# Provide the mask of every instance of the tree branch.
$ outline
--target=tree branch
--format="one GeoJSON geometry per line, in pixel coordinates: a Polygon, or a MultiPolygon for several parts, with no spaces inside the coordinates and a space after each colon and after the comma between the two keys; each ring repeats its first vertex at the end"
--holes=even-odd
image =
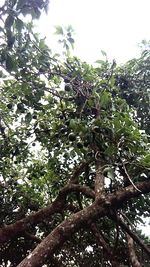
{"type": "Polygon", "coordinates": [[[91,229],[93,234],[95,237],[98,244],[98,245],[102,246],[105,252],[106,252],[109,259],[111,261],[112,267],[119,267],[120,265],[115,258],[114,254],[113,254],[112,250],[108,244],[107,244],[102,236],[99,232],[95,224],[93,222],[90,226],[91,229]]]}
{"type": "MultiPolygon", "coordinates": [[[[60,249],[65,241],[69,239],[71,235],[72,235],[76,232],[82,227],[86,224],[90,224],[94,220],[109,214],[110,209],[108,210],[105,202],[99,199],[94,202],[91,206],[87,207],[80,211],[72,215],[66,220],[61,223],[33,250],[31,254],[24,259],[17,267],[39,267],[46,262],[46,259],[51,256],[59,249],[60,249]]],[[[125,189],[121,190],[110,195],[108,199],[111,204],[111,208],[116,207],[121,203],[125,202],[131,198],[139,196],[141,193],[148,193],[150,190],[150,182],[145,182],[139,183],[137,185],[141,192],[137,191],[133,186],[126,187],[125,189]]]]}
{"type": "Polygon", "coordinates": [[[97,199],[103,196],[104,192],[104,176],[102,172],[101,160],[100,162],[100,160],[96,160],[96,170],[95,185],[95,198],[97,199]]]}
{"type": "Polygon", "coordinates": [[[117,221],[115,220],[117,220],[118,223],[125,232],[129,234],[127,235],[131,235],[129,236],[132,237],[135,242],[146,252],[149,257],[150,257],[150,250],[137,235],[130,230],[130,229],[123,221],[118,215],[116,219],[116,214],[115,216],[111,216],[113,220],[117,221]]]}
{"type": "Polygon", "coordinates": [[[131,236],[127,234],[127,238],[128,248],[129,258],[130,262],[132,265],[132,267],[142,267],[142,266],[138,260],[137,256],[135,252],[133,239],[130,237],[131,236]]]}
{"type": "Polygon", "coordinates": [[[46,218],[50,217],[53,214],[61,211],[64,207],[65,203],[63,198],[59,198],[61,197],[59,195],[54,202],[47,207],[40,210],[14,223],[9,225],[5,225],[4,227],[0,229],[0,243],[3,243],[7,241],[26,230],[32,225],[38,224],[46,218]]]}
{"type": "Polygon", "coordinates": [[[23,236],[36,242],[39,243],[43,240],[38,237],[26,231],[23,233],[23,236]]]}
{"type": "Polygon", "coordinates": [[[41,222],[45,219],[49,218],[52,214],[59,212],[61,212],[64,207],[65,209],[65,201],[66,195],[70,193],[71,192],[81,192],[88,197],[95,199],[94,198],[94,191],[89,188],[90,187],[80,185],[72,184],[68,184],[61,190],[58,196],[53,203],[49,205],[49,206],[38,211],[20,220],[19,220],[13,224],[7,225],[0,229],[0,243],[3,243],[9,240],[15,236],[22,233],[22,232],[26,230],[32,225],[36,225],[41,222]]]}
{"type": "Polygon", "coordinates": [[[70,178],[69,183],[77,183],[77,179],[79,176],[84,170],[89,163],[89,162],[84,161],[82,162],[81,162],[79,166],[75,168],[75,169],[71,177],[70,178]]]}
{"type": "Polygon", "coordinates": [[[93,199],[95,198],[95,194],[94,191],[87,186],[83,185],[85,186],[82,185],[74,184],[70,184],[66,185],[61,191],[60,194],[67,194],[71,192],[80,192],[84,194],[86,196],[93,199]]]}

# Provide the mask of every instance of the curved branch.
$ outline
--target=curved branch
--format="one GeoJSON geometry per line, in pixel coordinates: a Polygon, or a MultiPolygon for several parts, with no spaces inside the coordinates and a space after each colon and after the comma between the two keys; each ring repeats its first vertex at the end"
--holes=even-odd
{"type": "Polygon", "coordinates": [[[78,177],[84,170],[89,164],[90,161],[86,162],[88,161],[84,161],[80,163],[78,167],[76,167],[71,177],[70,178],[69,183],[77,183],[78,180],[77,179],[78,177]]]}
{"type": "MultiPolygon", "coordinates": [[[[106,201],[98,199],[98,200],[94,202],[91,206],[85,208],[81,211],[77,212],[77,213],[72,215],[67,219],[57,226],[39,245],[33,250],[31,254],[24,259],[17,267],[39,267],[46,262],[46,259],[51,256],[59,249],[61,248],[64,242],[70,238],[70,236],[76,232],[82,227],[86,224],[90,224],[94,220],[109,214],[110,209],[107,208],[106,201]]],[[[150,190],[150,182],[143,182],[142,184],[138,183],[137,185],[141,192],[138,191],[132,186],[127,187],[123,190],[118,191],[117,193],[112,194],[107,198],[111,204],[111,208],[116,207],[121,203],[125,202],[131,198],[139,196],[141,193],[148,193],[150,190]]]]}
{"type": "Polygon", "coordinates": [[[45,208],[41,209],[38,211],[14,223],[9,225],[5,225],[4,227],[0,229],[0,243],[3,243],[9,240],[17,235],[21,234],[22,232],[26,230],[32,225],[38,224],[46,218],[50,217],[53,214],[62,211],[65,205],[65,200],[62,198],[61,198],[58,196],[54,202],[52,204],[45,208]]]}
{"type": "Polygon", "coordinates": [[[65,206],[65,201],[67,194],[71,193],[72,192],[81,192],[86,196],[94,199],[94,191],[89,188],[90,187],[73,184],[68,184],[61,190],[58,196],[52,204],[51,204],[47,207],[43,208],[36,212],[12,224],[4,226],[4,227],[0,229],[0,243],[3,243],[9,240],[15,236],[22,233],[22,232],[26,230],[32,225],[36,225],[41,222],[45,219],[49,218],[52,214],[59,212],[61,212],[63,208],[67,208],[65,206]]]}
{"type": "Polygon", "coordinates": [[[78,192],[82,193],[86,196],[93,199],[95,198],[95,194],[94,191],[87,186],[83,185],[85,186],[82,185],[74,184],[69,184],[61,190],[60,194],[67,194],[71,192],[78,192]]]}

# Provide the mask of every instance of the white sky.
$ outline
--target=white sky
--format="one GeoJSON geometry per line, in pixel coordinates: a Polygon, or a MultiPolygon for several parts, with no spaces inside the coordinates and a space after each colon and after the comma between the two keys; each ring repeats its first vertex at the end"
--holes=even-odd
{"type": "Polygon", "coordinates": [[[76,43],[75,48],[75,54],[85,61],[92,62],[101,58],[101,50],[106,51],[109,59],[115,58],[118,63],[122,63],[134,57],[138,56],[140,50],[137,45],[144,39],[149,40],[150,38],[150,0],[77,0],[50,0],[49,12],[47,16],[44,13],[38,23],[38,30],[48,37],[48,46],[57,48],[56,39],[53,35],[55,25],[67,26],[71,24],[75,31],[75,39],[76,43]]]}

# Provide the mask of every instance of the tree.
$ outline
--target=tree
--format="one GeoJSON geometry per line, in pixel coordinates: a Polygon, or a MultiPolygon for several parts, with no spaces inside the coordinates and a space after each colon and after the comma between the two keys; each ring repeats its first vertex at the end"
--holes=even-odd
{"type": "MultiPolygon", "coordinates": [[[[1,245],[0,252],[1,266],[35,267],[44,266],[88,266],[148,266],[150,262],[150,251],[148,238],[142,234],[138,227],[150,213],[149,205],[150,179],[149,181],[150,161],[149,130],[149,49],[143,51],[140,58],[131,60],[123,66],[117,66],[115,62],[98,61],[95,67],[88,64],[71,55],[70,48],[73,44],[72,30],[70,26],[65,30],[58,26],[56,30],[64,47],[63,57],[53,54],[45,43],[34,30],[32,23],[25,23],[20,15],[25,13],[21,8],[20,13],[13,12],[22,1],[7,1],[1,9],[3,27],[0,28],[2,42],[0,46],[1,78],[0,103],[0,189],[1,193],[0,200],[0,241],[1,245]],[[13,8],[8,8],[8,4],[13,3],[13,8]]],[[[31,8],[27,8],[25,14],[31,14],[31,8]]]]}

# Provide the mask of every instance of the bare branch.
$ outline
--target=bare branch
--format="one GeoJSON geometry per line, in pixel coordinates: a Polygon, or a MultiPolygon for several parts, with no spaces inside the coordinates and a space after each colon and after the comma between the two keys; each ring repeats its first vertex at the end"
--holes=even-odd
{"type": "Polygon", "coordinates": [[[94,223],[93,222],[90,226],[91,229],[93,234],[94,234],[95,237],[98,244],[98,245],[102,246],[104,250],[107,254],[108,257],[112,264],[112,267],[119,267],[120,265],[115,258],[115,257],[110,246],[108,245],[98,230],[98,229],[94,223]]]}
{"type": "Polygon", "coordinates": [[[150,250],[138,236],[134,233],[130,229],[123,221],[118,215],[116,219],[116,216],[111,216],[113,220],[117,221],[115,220],[117,220],[118,223],[125,232],[129,234],[138,245],[146,252],[149,257],[150,257],[150,250]]]}
{"type": "Polygon", "coordinates": [[[36,242],[39,243],[42,241],[40,238],[26,231],[23,233],[23,236],[36,242]]]}
{"type": "Polygon", "coordinates": [[[134,244],[133,240],[130,236],[130,235],[127,234],[128,251],[129,255],[129,259],[132,265],[132,267],[142,267],[142,266],[138,260],[137,256],[135,252],[134,244]]]}
{"type": "Polygon", "coordinates": [[[86,166],[89,165],[89,162],[88,162],[85,161],[81,162],[79,166],[75,168],[75,169],[71,177],[70,178],[69,183],[77,183],[78,180],[77,179],[81,173],[85,170],[86,166]]]}
{"type": "Polygon", "coordinates": [[[123,164],[123,160],[122,162],[124,171],[129,181],[137,191],[140,191],[133,182],[131,178],[128,173],[124,163],[123,164]]]}

